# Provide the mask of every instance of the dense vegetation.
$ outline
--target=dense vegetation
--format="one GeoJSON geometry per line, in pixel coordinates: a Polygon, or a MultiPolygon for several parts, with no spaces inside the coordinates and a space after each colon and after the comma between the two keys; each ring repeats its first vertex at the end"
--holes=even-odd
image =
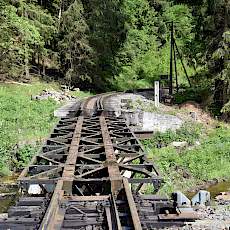
{"type": "MultiPolygon", "coordinates": [[[[230,4],[228,0],[202,0],[198,1],[178,0],[56,0],[7,0],[0,3],[0,73],[2,79],[11,77],[17,79],[24,77],[28,79],[31,73],[58,77],[66,82],[85,89],[89,88],[99,90],[140,88],[152,86],[153,81],[161,75],[169,75],[170,37],[170,22],[174,20],[175,28],[175,37],[179,48],[184,58],[185,63],[195,91],[200,94],[200,98],[204,98],[205,92],[212,98],[208,102],[212,111],[219,115],[220,110],[225,113],[229,112],[229,93],[230,69],[229,65],[230,23],[230,4]]],[[[181,66],[178,62],[179,81],[184,87],[188,85],[181,66]]]]}
{"type": "Polygon", "coordinates": [[[230,163],[229,159],[230,135],[229,127],[222,124],[218,124],[216,129],[211,129],[195,123],[191,125],[185,123],[183,127],[175,132],[171,131],[164,133],[159,133],[153,136],[153,138],[144,142],[150,157],[151,157],[163,173],[165,183],[161,191],[161,192],[169,194],[173,191],[178,190],[188,191],[200,184],[201,185],[206,181],[210,181],[214,179],[218,181],[225,180],[230,180],[229,171],[230,163]],[[180,148],[178,149],[169,144],[175,141],[186,141],[190,146],[186,148],[180,148]],[[157,148],[157,143],[161,143],[162,148],[157,148]],[[195,142],[199,140],[199,145],[195,142]]]}

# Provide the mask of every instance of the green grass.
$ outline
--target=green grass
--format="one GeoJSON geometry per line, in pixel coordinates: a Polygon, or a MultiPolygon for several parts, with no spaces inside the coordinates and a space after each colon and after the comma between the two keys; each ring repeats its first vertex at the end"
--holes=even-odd
{"type": "Polygon", "coordinates": [[[84,98],[89,97],[94,95],[94,93],[86,91],[72,91],[71,90],[70,95],[80,98],[84,98]]]}
{"type": "MultiPolygon", "coordinates": [[[[224,125],[222,125],[218,128],[210,130],[201,131],[203,135],[200,138],[200,145],[195,147],[178,151],[174,147],[169,146],[159,149],[149,145],[145,141],[145,145],[147,148],[149,153],[149,157],[157,164],[164,177],[165,183],[160,192],[166,194],[170,194],[171,192],[176,190],[187,191],[202,182],[214,179],[230,179],[229,169],[230,167],[230,128],[224,125]]],[[[153,143],[155,143],[154,139],[153,143]]]]}
{"type": "MultiPolygon", "coordinates": [[[[1,109],[0,118],[0,155],[1,159],[0,164],[0,175],[10,174],[11,170],[21,168],[36,151],[37,150],[37,146],[26,145],[19,149],[15,146],[20,143],[41,142],[41,140],[48,136],[52,128],[58,120],[52,115],[55,109],[62,106],[53,100],[47,100],[39,101],[31,100],[31,95],[37,95],[43,90],[47,89],[52,90],[59,90],[59,85],[55,83],[45,83],[36,81],[29,85],[7,84],[0,84],[0,111],[1,109]]],[[[82,98],[91,95],[90,93],[80,91],[70,92],[75,96],[82,98]]]]}
{"type": "Polygon", "coordinates": [[[163,133],[159,132],[156,132],[152,138],[148,140],[144,140],[143,142],[148,148],[152,148],[157,147],[158,144],[161,144],[162,146],[166,146],[173,142],[174,141],[184,141],[188,142],[189,145],[194,144],[195,141],[199,139],[200,136],[203,129],[203,128],[202,124],[197,123],[193,122],[189,121],[191,122],[185,122],[181,127],[181,128],[175,131],[169,130],[163,133]]]}
{"type": "Polygon", "coordinates": [[[39,140],[47,136],[51,129],[58,120],[53,116],[53,111],[58,107],[57,103],[52,100],[36,101],[31,100],[31,95],[35,95],[39,93],[45,89],[58,89],[58,86],[55,84],[50,84],[37,82],[30,85],[2,84],[0,86],[0,111],[1,109],[0,118],[0,155],[1,159],[0,166],[0,174],[8,174],[13,168],[17,162],[17,156],[16,144],[26,140],[29,141],[39,140]]]}

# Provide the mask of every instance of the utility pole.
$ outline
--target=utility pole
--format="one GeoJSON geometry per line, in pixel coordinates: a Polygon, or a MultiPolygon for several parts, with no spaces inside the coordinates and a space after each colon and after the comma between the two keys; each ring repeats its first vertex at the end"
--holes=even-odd
{"type": "Polygon", "coordinates": [[[177,57],[176,53],[177,53],[180,60],[185,74],[188,81],[190,88],[191,86],[191,82],[188,75],[182,56],[178,48],[176,41],[174,37],[174,22],[171,22],[171,39],[170,56],[170,67],[169,84],[169,95],[173,95],[173,66],[174,64],[174,68],[176,80],[176,87],[177,93],[179,90],[178,80],[177,65],[177,57]]]}
{"type": "Polygon", "coordinates": [[[175,39],[173,45],[174,60],[174,68],[176,80],[176,88],[178,94],[179,91],[178,79],[177,66],[177,60],[175,46],[175,39]]]}
{"type": "Polygon", "coordinates": [[[173,53],[174,49],[173,51],[174,41],[174,24],[175,23],[171,22],[171,40],[170,55],[170,74],[169,78],[170,76],[169,82],[170,80],[169,87],[169,94],[172,95],[173,93],[173,53]]]}

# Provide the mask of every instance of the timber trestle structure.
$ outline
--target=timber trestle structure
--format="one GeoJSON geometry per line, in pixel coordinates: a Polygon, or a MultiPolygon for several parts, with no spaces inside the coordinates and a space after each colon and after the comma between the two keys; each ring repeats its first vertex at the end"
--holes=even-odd
{"type": "Polygon", "coordinates": [[[170,226],[181,226],[192,217],[180,217],[177,213],[173,201],[154,195],[160,188],[162,180],[156,167],[152,162],[148,160],[140,142],[127,125],[124,118],[115,116],[111,113],[103,112],[102,96],[86,100],[82,106],[82,111],[77,111],[73,117],[65,118],[60,120],[38,154],[34,156],[28,167],[24,169],[19,178],[20,196],[15,205],[8,209],[8,218],[0,220],[0,229],[24,230],[37,229],[41,230],[58,229],[107,229],[112,230],[133,229],[137,230],[146,229],[152,229],[170,226]],[[150,195],[142,195],[148,189],[152,191],[150,195]],[[34,188],[39,191],[34,193],[28,192],[34,188]]]}

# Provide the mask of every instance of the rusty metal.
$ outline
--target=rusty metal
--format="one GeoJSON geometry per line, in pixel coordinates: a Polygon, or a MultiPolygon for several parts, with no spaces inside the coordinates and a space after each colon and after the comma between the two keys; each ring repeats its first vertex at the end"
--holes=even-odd
{"type": "Polygon", "coordinates": [[[67,158],[62,176],[63,184],[63,190],[68,194],[72,194],[72,189],[74,177],[75,170],[75,166],[77,162],[78,152],[80,142],[82,126],[84,118],[81,116],[79,116],[77,123],[75,127],[75,131],[74,132],[72,141],[69,149],[69,153],[67,158]]]}
{"type": "Polygon", "coordinates": [[[142,228],[141,223],[140,221],[138,212],[136,206],[132,193],[132,192],[129,186],[129,182],[128,182],[127,178],[123,178],[123,182],[125,191],[126,193],[127,199],[129,206],[130,211],[131,213],[133,224],[134,229],[137,230],[141,230],[142,228]]]}
{"type": "Polygon", "coordinates": [[[105,164],[106,164],[108,168],[108,172],[111,184],[111,190],[112,194],[116,194],[122,187],[122,179],[119,167],[113,145],[107,125],[106,120],[104,114],[100,116],[100,121],[101,129],[103,140],[105,150],[106,158],[105,164]]]}
{"type": "Polygon", "coordinates": [[[137,131],[135,130],[134,132],[137,138],[141,140],[147,139],[151,139],[153,136],[154,132],[152,131],[137,131]]]}
{"type": "Polygon", "coordinates": [[[107,229],[111,230],[134,229],[150,229],[175,225],[182,226],[185,221],[195,219],[194,213],[178,215],[176,208],[171,200],[153,195],[140,195],[140,191],[144,191],[147,184],[151,187],[153,193],[158,191],[162,182],[162,179],[154,162],[148,160],[143,147],[136,136],[127,125],[125,119],[121,117],[116,117],[110,112],[103,111],[103,101],[112,94],[105,94],[87,99],[82,105],[80,111],[76,111],[77,117],[61,119],[37,155],[33,157],[29,166],[24,169],[19,178],[22,195],[16,205],[9,209],[9,217],[0,222],[0,229],[37,229],[41,230],[52,229],[107,229]],[[41,187],[41,194],[31,195],[27,192],[32,184],[41,187]]]}

